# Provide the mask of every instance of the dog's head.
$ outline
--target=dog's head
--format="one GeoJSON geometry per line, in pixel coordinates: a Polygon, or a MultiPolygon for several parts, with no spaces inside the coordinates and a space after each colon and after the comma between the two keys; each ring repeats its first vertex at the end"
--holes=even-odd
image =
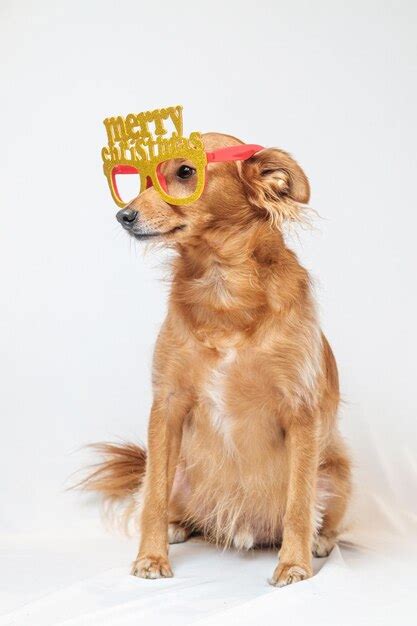
{"type": "MultiPolygon", "coordinates": [[[[208,164],[204,191],[195,203],[184,206],[175,206],[167,203],[153,187],[146,189],[126,207],[117,212],[117,219],[129,234],[140,240],[154,239],[168,243],[184,244],[196,238],[210,227],[241,226],[256,221],[268,222],[280,230],[285,220],[298,221],[302,212],[300,205],[308,202],[310,193],[308,179],[294,159],[283,151],[271,148],[262,150],[246,161],[208,164]]],[[[195,173],[192,162],[181,162],[176,171],[165,172],[166,176],[175,178],[175,185],[184,186],[184,197],[195,173]]],[[[223,134],[209,133],[202,136],[206,151],[242,144],[238,139],[223,134]]]]}

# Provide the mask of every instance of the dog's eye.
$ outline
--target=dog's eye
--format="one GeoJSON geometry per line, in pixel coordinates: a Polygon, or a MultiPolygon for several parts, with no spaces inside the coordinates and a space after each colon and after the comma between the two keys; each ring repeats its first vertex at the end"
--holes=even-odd
{"type": "Polygon", "coordinates": [[[176,174],[178,178],[182,179],[186,179],[190,178],[194,175],[196,171],[195,168],[185,165],[181,165],[178,169],[176,174]]]}

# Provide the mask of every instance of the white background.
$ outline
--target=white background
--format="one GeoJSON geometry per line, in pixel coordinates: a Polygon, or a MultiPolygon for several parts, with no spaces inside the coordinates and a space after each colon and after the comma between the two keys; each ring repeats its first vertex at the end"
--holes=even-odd
{"type": "MultiPolygon", "coordinates": [[[[168,272],[164,252],[146,254],[121,231],[101,168],[100,149],[106,141],[103,117],[182,103],[186,130],[227,132],[244,140],[290,150],[308,174],[312,188],[311,204],[320,214],[313,231],[301,231],[289,241],[314,277],[323,326],[338,359],[343,397],[342,429],[350,444],[356,468],[357,494],[353,514],[357,537],[377,533],[415,541],[417,507],[416,294],[416,3],[412,2],[354,2],[140,1],[2,1],[0,6],[1,112],[1,219],[0,242],[1,292],[1,494],[0,523],[8,571],[2,570],[7,590],[3,612],[9,611],[41,593],[117,565],[126,569],[136,547],[108,534],[93,555],[88,552],[99,534],[98,507],[87,498],[63,492],[69,475],[89,458],[77,451],[88,442],[112,438],[144,439],[151,397],[150,366],[152,347],[165,311],[168,272]],[[65,566],[59,551],[66,545],[65,566]]],[[[44,613],[38,624],[58,624],[44,613]]],[[[185,572],[192,555],[181,564],[185,572]]]]}

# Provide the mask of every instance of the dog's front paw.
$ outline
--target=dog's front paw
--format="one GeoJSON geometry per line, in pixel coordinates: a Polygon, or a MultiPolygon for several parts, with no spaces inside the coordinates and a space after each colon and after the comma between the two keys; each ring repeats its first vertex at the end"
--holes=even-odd
{"type": "Polygon", "coordinates": [[[329,537],[325,535],[318,534],[313,541],[313,545],[312,550],[313,556],[321,558],[323,557],[327,557],[330,553],[334,547],[337,542],[336,537],[329,537]]]}
{"type": "Polygon", "coordinates": [[[271,579],[268,582],[272,585],[278,587],[283,587],[306,579],[311,577],[312,573],[311,569],[305,566],[295,565],[297,564],[280,563],[276,568],[271,579]]]}
{"type": "Polygon", "coordinates": [[[169,563],[168,559],[162,556],[144,556],[146,557],[141,557],[135,560],[132,566],[131,575],[147,579],[168,578],[173,576],[173,573],[169,563]]]}

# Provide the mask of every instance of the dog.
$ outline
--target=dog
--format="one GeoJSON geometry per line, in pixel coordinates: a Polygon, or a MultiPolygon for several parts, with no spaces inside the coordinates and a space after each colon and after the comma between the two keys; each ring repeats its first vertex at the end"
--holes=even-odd
{"type": "MultiPolygon", "coordinates": [[[[167,544],[185,541],[195,532],[217,544],[245,551],[257,546],[280,546],[279,560],[269,582],[279,587],[312,577],[312,556],[327,557],[337,541],[351,492],[351,462],[336,421],[340,398],[337,366],[330,346],[320,328],[308,273],[285,243],[283,231],[287,221],[301,221],[310,196],[309,181],[299,165],[288,153],[278,149],[263,149],[244,161],[208,164],[204,193],[190,206],[176,206],[166,203],[153,187],[146,189],[116,215],[124,230],[139,241],[161,241],[175,250],[168,313],[157,340],[153,366],[153,405],[150,413],[147,450],[135,444],[98,444],[104,458],[83,485],[116,502],[125,502],[127,512],[140,511],[141,542],[131,573],[142,578],[172,577],[167,544]]],[[[242,144],[237,138],[210,132],[202,136],[206,151],[242,144]]]]}

